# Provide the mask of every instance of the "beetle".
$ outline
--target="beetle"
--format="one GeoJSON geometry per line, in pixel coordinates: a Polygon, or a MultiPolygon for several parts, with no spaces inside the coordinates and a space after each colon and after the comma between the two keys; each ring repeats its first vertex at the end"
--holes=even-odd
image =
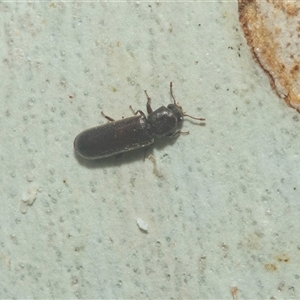
{"type": "Polygon", "coordinates": [[[180,132],[179,128],[185,116],[205,122],[205,118],[196,118],[185,114],[174,98],[171,81],[170,86],[170,94],[173,100],[167,107],[163,106],[154,111],[151,109],[151,99],[145,89],[147,100],[146,106],[148,117],[140,110],[134,111],[130,105],[130,108],[134,114],[134,116],[115,121],[115,120],[107,116],[102,112],[103,116],[110,121],[109,123],[88,129],[78,134],[74,141],[74,148],[76,153],[85,159],[93,160],[112,156],[144,147],[151,146],[154,142],[155,138],[176,137],[181,134],[188,134],[188,132],[180,132]]]}

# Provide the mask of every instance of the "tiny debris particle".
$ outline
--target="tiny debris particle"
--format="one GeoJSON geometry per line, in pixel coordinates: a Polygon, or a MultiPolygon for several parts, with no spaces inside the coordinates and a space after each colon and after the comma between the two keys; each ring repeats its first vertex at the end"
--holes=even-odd
{"type": "Polygon", "coordinates": [[[27,192],[23,194],[20,203],[20,209],[21,213],[25,214],[27,211],[29,206],[33,205],[33,204],[36,199],[39,188],[38,186],[33,184],[27,188],[27,192]]]}
{"type": "Polygon", "coordinates": [[[140,229],[141,230],[145,232],[148,232],[148,224],[141,219],[142,218],[137,218],[136,223],[137,221],[137,224],[140,229]]]}

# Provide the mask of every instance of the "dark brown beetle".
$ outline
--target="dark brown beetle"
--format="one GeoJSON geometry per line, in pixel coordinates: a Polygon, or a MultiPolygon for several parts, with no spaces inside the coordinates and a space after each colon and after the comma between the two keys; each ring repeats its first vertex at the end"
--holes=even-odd
{"type": "Polygon", "coordinates": [[[164,137],[175,137],[184,132],[182,132],[178,129],[185,116],[205,122],[205,118],[194,118],[184,113],[181,107],[177,104],[173,95],[172,86],[172,81],[170,84],[170,93],[174,103],[168,105],[167,107],[163,106],[154,111],[151,109],[151,99],[145,90],[147,101],[147,106],[148,117],[140,110],[134,112],[130,106],[135,116],[116,121],[102,113],[111,123],[91,128],[80,133],[74,140],[74,149],[78,155],[86,159],[98,159],[107,157],[153,145],[155,137],[161,138],[164,137]]]}

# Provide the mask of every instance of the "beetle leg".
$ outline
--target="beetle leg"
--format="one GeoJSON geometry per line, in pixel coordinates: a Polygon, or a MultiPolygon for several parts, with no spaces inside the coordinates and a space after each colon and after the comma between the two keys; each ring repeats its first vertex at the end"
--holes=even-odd
{"type": "Polygon", "coordinates": [[[179,130],[174,133],[168,135],[168,137],[173,138],[178,137],[180,135],[188,135],[189,133],[189,131],[185,132],[184,132],[180,130],[179,130]]]}
{"type": "Polygon", "coordinates": [[[101,113],[105,118],[111,122],[116,121],[114,119],[104,114],[103,111],[101,113]]]}
{"type": "Polygon", "coordinates": [[[178,133],[180,135],[188,135],[189,133],[189,131],[185,132],[179,130],[178,133]]]}
{"type": "Polygon", "coordinates": [[[139,112],[141,116],[142,115],[144,117],[146,117],[143,111],[139,110],[135,111],[134,110],[131,105],[129,107],[134,115],[137,115],[139,112]]]}
{"type": "Polygon", "coordinates": [[[153,111],[151,107],[151,99],[148,94],[146,90],[143,92],[145,92],[147,99],[147,104],[146,105],[148,114],[152,113],[153,111]]]}
{"type": "Polygon", "coordinates": [[[144,149],[144,160],[143,158],[144,162],[146,159],[147,151],[153,147],[153,144],[150,145],[144,149]]]}

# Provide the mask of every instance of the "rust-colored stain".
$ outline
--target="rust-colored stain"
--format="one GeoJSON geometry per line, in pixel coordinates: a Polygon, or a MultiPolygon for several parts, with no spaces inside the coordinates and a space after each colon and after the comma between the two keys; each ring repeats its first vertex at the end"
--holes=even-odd
{"type": "Polygon", "coordinates": [[[285,99],[286,103],[296,109],[300,112],[300,17],[300,1],[288,1],[268,0],[264,1],[258,0],[238,0],[239,19],[245,35],[247,42],[250,47],[254,57],[264,71],[268,75],[272,87],[281,98],[285,99]]]}

